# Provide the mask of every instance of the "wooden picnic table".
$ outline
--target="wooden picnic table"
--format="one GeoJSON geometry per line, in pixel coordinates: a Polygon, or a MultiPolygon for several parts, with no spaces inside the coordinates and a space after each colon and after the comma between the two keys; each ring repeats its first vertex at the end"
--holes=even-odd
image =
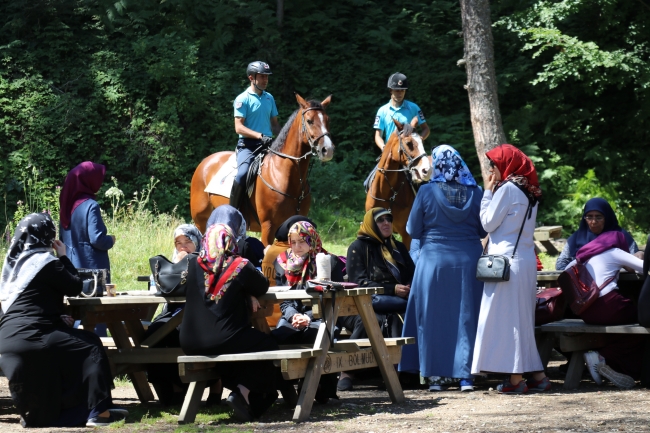
{"type": "Polygon", "coordinates": [[[180,348],[150,348],[173,330],[182,320],[183,310],[154,334],[144,339],[145,329],[142,322],[151,320],[157,309],[162,303],[184,303],[186,298],[165,298],[153,296],[147,292],[117,292],[121,294],[114,297],[86,298],[66,298],[66,309],[69,315],[80,320],[84,328],[91,330],[99,323],[106,323],[115,345],[107,349],[114,375],[128,373],[139,399],[143,402],[154,400],[154,396],[148,383],[145,372],[147,363],[175,363],[178,356],[183,354],[180,348]]]}
{"type": "Polygon", "coordinates": [[[401,360],[401,345],[414,343],[414,338],[383,339],[372,305],[372,294],[383,293],[383,288],[356,288],[339,291],[335,295],[326,292],[321,298],[318,293],[295,290],[281,291],[271,291],[258,298],[262,307],[253,317],[253,325],[258,329],[268,333],[270,329],[265,318],[273,312],[273,305],[286,300],[311,301],[313,314],[324,319],[319,328],[315,343],[310,347],[294,347],[272,352],[259,352],[255,354],[244,354],[211,356],[183,356],[178,358],[181,375],[190,385],[179,419],[179,423],[190,423],[194,421],[204,387],[208,380],[218,377],[218,362],[261,360],[272,360],[280,366],[284,379],[304,378],[300,394],[294,411],[293,420],[298,422],[306,420],[309,416],[321,376],[323,374],[373,367],[379,367],[392,403],[404,403],[404,395],[394,365],[401,360]],[[349,340],[333,343],[330,338],[329,329],[339,316],[354,315],[361,315],[368,336],[367,340],[349,340]],[[205,369],[213,369],[213,373],[208,373],[205,369]]]}
{"type": "MultiPolygon", "coordinates": [[[[305,421],[309,416],[320,378],[323,373],[333,373],[372,367],[379,367],[392,403],[404,402],[404,395],[394,367],[401,359],[401,345],[413,343],[413,338],[384,339],[379,328],[372,305],[372,294],[381,293],[383,288],[357,288],[340,291],[334,296],[330,293],[323,294],[322,304],[318,293],[294,290],[267,293],[259,299],[262,308],[252,316],[252,325],[263,332],[271,332],[266,317],[272,314],[274,305],[283,301],[295,299],[311,302],[315,316],[324,318],[313,347],[294,350],[279,350],[275,357],[285,379],[305,378],[293,417],[295,421],[305,421]],[[347,340],[333,344],[326,326],[336,322],[337,316],[354,315],[361,315],[369,339],[363,340],[347,340]]],[[[181,375],[185,372],[192,378],[192,367],[202,363],[195,357],[185,356],[180,348],[151,348],[182,322],[184,310],[149,337],[144,340],[145,329],[142,322],[151,320],[157,308],[164,303],[185,303],[185,297],[171,298],[156,297],[146,291],[142,291],[110,297],[92,298],[66,298],[66,311],[73,317],[80,320],[85,329],[93,329],[97,323],[107,323],[115,347],[106,347],[114,374],[128,374],[141,402],[153,401],[154,397],[146,378],[146,363],[179,363],[181,375]]],[[[193,380],[178,422],[192,422],[196,413],[205,381],[193,380]]],[[[214,362],[242,360],[249,360],[246,354],[223,355],[214,362]]]]}

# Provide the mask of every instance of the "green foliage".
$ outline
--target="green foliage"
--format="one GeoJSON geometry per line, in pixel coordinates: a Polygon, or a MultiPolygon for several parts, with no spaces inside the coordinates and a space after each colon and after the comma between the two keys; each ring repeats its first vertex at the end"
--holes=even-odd
{"type": "MultiPolygon", "coordinates": [[[[425,148],[447,143],[457,147],[475,174],[480,173],[469,116],[465,70],[455,65],[463,55],[459,1],[345,0],[332,5],[329,1],[284,2],[284,22],[279,27],[275,14],[277,2],[264,0],[32,0],[0,1],[0,168],[6,207],[0,226],[13,221],[19,199],[25,203],[25,177],[38,170],[33,196],[62,184],[67,171],[86,159],[107,165],[107,178],[118,177],[124,191],[139,191],[148,186],[153,175],[159,182],[145,207],[168,214],[177,208],[180,218],[189,219],[188,192],[192,173],[200,161],[211,153],[235,148],[231,101],[246,88],[245,64],[256,59],[268,61],[274,70],[269,87],[279,106],[281,123],[296,107],[294,92],[319,100],[334,94],[328,113],[336,149],[333,162],[315,165],[311,176],[313,212],[341,240],[355,231],[353,222],[361,219],[365,198],[361,186],[378,153],[373,142],[372,122],[378,107],[389,101],[385,86],[387,75],[398,70],[407,74],[411,85],[407,97],[422,107],[432,132],[425,148]]],[[[650,186],[642,180],[650,169],[648,117],[650,113],[648,93],[650,46],[650,12],[642,2],[618,0],[499,0],[491,3],[501,112],[507,136],[536,160],[545,195],[538,219],[545,224],[574,225],[578,181],[593,170],[600,184],[616,188],[626,223],[648,230],[650,206],[643,198],[650,193],[650,186]]],[[[98,198],[105,209],[130,200],[103,194],[111,186],[107,181],[98,198]]],[[[40,203],[27,208],[54,208],[40,203]]]]}

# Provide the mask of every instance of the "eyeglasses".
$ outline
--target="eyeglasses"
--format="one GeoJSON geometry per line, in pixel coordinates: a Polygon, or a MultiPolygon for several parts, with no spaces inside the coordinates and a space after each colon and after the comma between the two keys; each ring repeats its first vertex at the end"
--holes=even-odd
{"type": "Polygon", "coordinates": [[[393,219],[391,216],[384,216],[377,218],[376,221],[379,224],[386,222],[392,223],[393,219]]]}
{"type": "Polygon", "coordinates": [[[604,216],[586,216],[583,218],[587,221],[591,221],[600,222],[604,220],[604,216]]]}

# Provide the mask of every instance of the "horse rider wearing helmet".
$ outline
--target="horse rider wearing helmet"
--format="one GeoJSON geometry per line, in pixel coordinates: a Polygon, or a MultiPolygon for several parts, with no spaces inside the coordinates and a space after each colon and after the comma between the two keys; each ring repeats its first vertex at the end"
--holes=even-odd
{"type": "MultiPolygon", "coordinates": [[[[389,77],[387,86],[389,90],[391,97],[390,101],[385,105],[379,108],[374,123],[375,134],[374,139],[376,144],[382,152],[389,138],[396,128],[393,118],[403,124],[410,123],[417,117],[417,124],[420,125],[421,131],[420,135],[423,140],[427,138],[430,132],[423,113],[419,106],[411,101],[405,100],[405,94],[408,87],[407,77],[403,73],[396,72],[389,77]]],[[[378,163],[365,180],[364,185],[366,192],[369,191],[372,180],[374,177],[378,168],[378,163]]],[[[380,156],[377,161],[382,157],[380,156]]]]}
{"type": "Polygon", "coordinates": [[[387,86],[391,96],[390,102],[379,108],[374,122],[375,136],[375,143],[382,151],[390,136],[396,128],[392,119],[397,119],[401,124],[409,123],[417,116],[417,122],[421,130],[420,134],[423,140],[427,138],[430,132],[423,113],[419,106],[411,101],[405,100],[405,94],[408,87],[407,77],[403,73],[396,72],[389,77],[387,86]]]}
{"type": "Polygon", "coordinates": [[[237,171],[230,196],[230,205],[239,209],[245,194],[245,180],[251,162],[254,156],[271,144],[273,135],[279,133],[280,127],[277,119],[278,111],[273,96],[265,90],[272,72],[268,64],[261,61],[256,61],[249,64],[246,73],[251,85],[234,100],[234,117],[235,131],[239,136],[236,153],[237,157],[237,171]]]}

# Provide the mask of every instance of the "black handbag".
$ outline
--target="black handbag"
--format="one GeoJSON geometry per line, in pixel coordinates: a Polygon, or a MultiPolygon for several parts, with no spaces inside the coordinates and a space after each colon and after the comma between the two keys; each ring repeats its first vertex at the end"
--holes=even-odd
{"type": "Polygon", "coordinates": [[[514,258],[520,237],[527,218],[528,213],[532,207],[529,201],[527,210],[524,215],[524,219],[521,227],[518,236],[512,255],[510,258],[504,255],[486,254],[488,245],[487,242],[483,254],[479,259],[477,265],[476,277],[479,281],[488,282],[494,282],[509,281],[510,277],[510,260],[514,258]]]}
{"type": "Polygon", "coordinates": [[[78,277],[82,280],[83,286],[82,291],[79,295],[79,297],[103,297],[106,290],[107,277],[111,274],[108,269],[98,269],[78,268],[77,271],[78,277]]]}
{"type": "Polygon", "coordinates": [[[186,293],[187,278],[189,273],[191,259],[196,261],[198,257],[198,253],[192,253],[187,255],[177,263],[173,263],[162,255],[155,256],[149,259],[152,274],[157,290],[154,296],[171,297],[184,297],[186,293]]]}

